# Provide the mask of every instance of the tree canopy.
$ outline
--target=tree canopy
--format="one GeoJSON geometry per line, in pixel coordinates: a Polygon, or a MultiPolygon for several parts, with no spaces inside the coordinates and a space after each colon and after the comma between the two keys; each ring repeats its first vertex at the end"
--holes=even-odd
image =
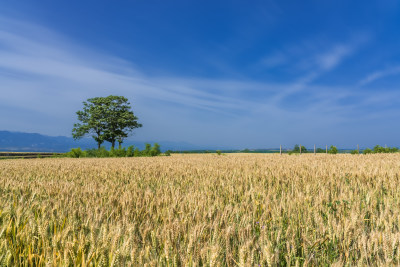
{"type": "Polygon", "coordinates": [[[83,110],[77,111],[78,119],[80,123],[75,123],[72,133],[74,139],[79,139],[91,133],[97,143],[99,148],[104,141],[107,141],[111,143],[112,148],[114,148],[117,141],[120,147],[124,140],[134,129],[142,127],[142,124],[138,123],[138,119],[134,114],[128,101],[128,99],[122,96],[115,96],[111,95],[106,97],[99,97],[91,98],[83,102],[83,110]]]}

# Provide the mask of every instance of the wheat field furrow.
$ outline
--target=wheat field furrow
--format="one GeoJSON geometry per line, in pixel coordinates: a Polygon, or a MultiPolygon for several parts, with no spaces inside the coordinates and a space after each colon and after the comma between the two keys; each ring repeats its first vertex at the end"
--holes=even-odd
{"type": "Polygon", "coordinates": [[[399,198],[400,154],[348,155],[313,155],[235,154],[221,155],[204,154],[200,155],[177,155],[153,158],[53,159],[9,160],[0,162],[0,265],[11,266],[240,266],[357,265],[400,265],[399,198]]]}

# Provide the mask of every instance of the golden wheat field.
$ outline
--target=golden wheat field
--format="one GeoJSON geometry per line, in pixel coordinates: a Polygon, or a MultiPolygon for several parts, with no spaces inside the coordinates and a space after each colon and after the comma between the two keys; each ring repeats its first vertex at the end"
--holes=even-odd
{"type": "Polygon", "coordinates": [[[324,155],[230,154],[221,156],[205,154],[149,158],[4,160],[0,162],[0,263],[4,266],[294,266],[309,265],[400,265],[400,234],[399,230],[400,210],[400,154],[350,155],[324,155]]]}

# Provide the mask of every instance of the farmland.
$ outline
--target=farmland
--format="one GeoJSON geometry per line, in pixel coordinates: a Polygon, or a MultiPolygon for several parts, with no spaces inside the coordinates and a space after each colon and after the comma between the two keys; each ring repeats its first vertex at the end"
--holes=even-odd
{"type": "Polygon", "coordinates": [[[295,265],[353,264],[367,265],[400,264],[400,234],[399,230],[400,210],[400,154],[324,155],[231,154],[218,156],[214,154],[192,155],[174,155],[170,157],[136,158],[71,159],[66,158],[13,160],[0,160],[0,262],[6,265],[43,266],[132,266],[256,266],[295,265]]]}

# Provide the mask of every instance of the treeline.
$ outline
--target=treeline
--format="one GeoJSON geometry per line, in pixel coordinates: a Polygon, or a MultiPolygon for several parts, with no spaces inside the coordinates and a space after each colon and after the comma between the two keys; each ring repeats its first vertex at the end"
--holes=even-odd
{"type": "MultiPolygon", "coordinates": [[[[302,145],[300,150],[300,146],[297,144],[296,144],[293,149],[288,151],[288,153],[289,155],[294,154],[304,153],[308,153],[312,152],[313,153],[315,151],[310,151],[308,150],[303,146],[302,145]]],[[[328,150],[320,148],[316,148],[316,153],[322,153],[335,154],[339,153],[339,151],[336,146],[331,145],[329,149],[328,150]]]]}
{"type": "MultiPolygon", "coordinates": [[[[116,149],[112,148],[108,150],[103,146],[98,149],[93,149],[83,150],[80,148],[74,148],[65,154],[67,157],[76,158],[86,158],[84,157],[92,158],[96,158],[119,157],[152,157],[157,156],[161,154],[160,146],[157,142],[153,145],[146,143],[144,150],[139,150],[139,148],[135,148],[134,146],[130,146],[126,148],[120,148],[116,149]]],[[[169,153],[165,153],[165,155],[170,155],[169,153]]]]}
{"type": "MultiPolygon", "coordinates": [[[[399,152],[399,149],[396,147],[384,147],[377,145],[372,149],[368,148],[364,149],[362,153],[365,154],[386,153],[394,153],[399,152]]],[[[350,152],[353,154],[358,154],[358,151],[356,150],[354,150],[350,152]]]]}

